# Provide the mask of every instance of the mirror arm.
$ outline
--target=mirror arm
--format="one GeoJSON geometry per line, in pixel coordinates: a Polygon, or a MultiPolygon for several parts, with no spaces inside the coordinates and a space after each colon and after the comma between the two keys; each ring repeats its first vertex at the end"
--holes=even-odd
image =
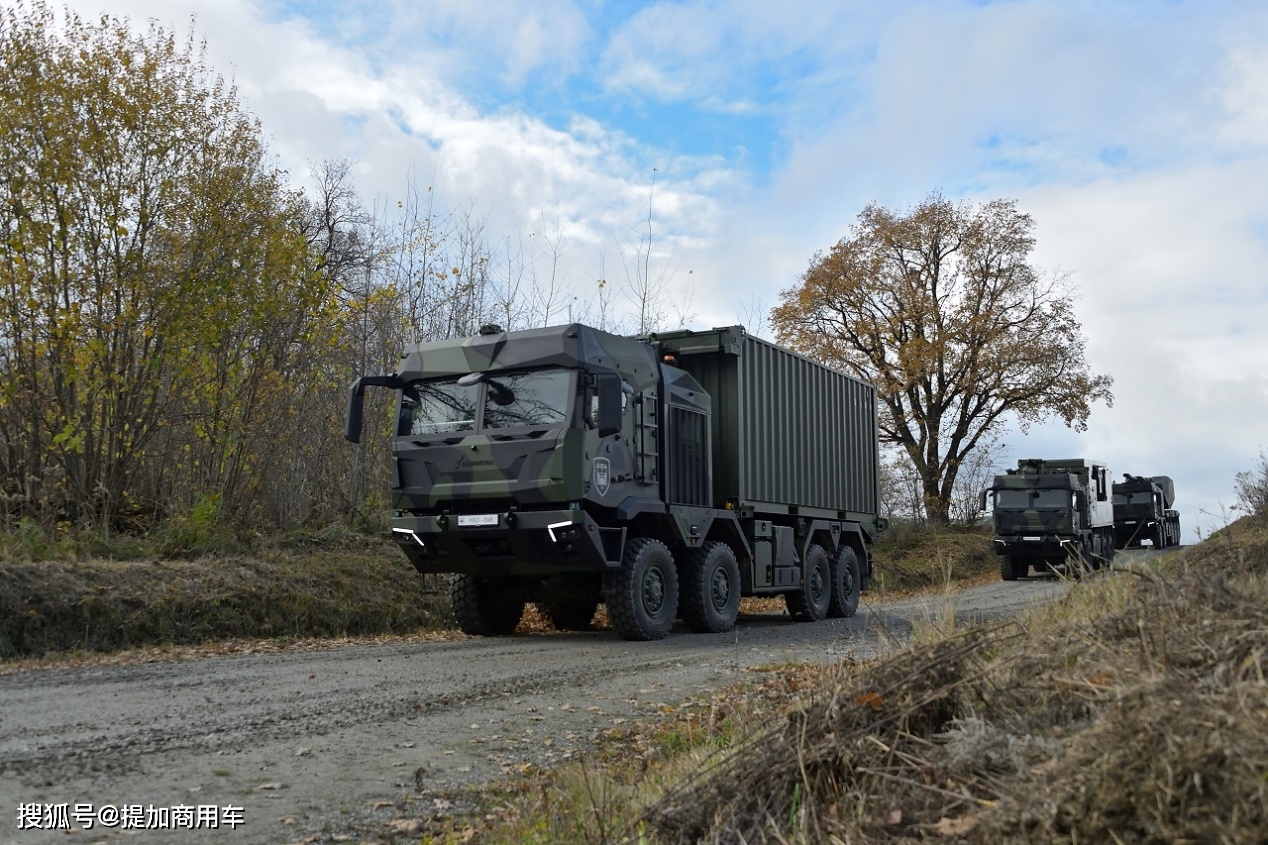
{"type": "Polygon", "coordinates": [[[363,422],[364,388],[368,386],[380,386],[395,389],[402,387],[403,383],[397,374],[380,376],[363,376],[358,378],[350,385],[346,418],[345,438],[353,443],[359,443],[363,422]]]}

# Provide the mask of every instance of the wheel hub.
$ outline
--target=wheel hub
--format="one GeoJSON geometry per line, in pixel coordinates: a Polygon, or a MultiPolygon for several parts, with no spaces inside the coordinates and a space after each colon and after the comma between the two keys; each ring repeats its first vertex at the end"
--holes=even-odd
{"type": "Polygon", "coordinates": [[[724,610],[728,605],[731,591],[727,573],[721,567],[714,571],[711,581],[711,597],[713,606],[717,610],[724,610]]]}
{"type": "Polygon", "coordinates": [[[663,574],[659,568],[653,567],[648,570],[643,580],[642,591],[643,605],[650,614],[655,615],[661,610],[665,599],[665,587],[663,574]]]}
{"type": "Polygon", "coordinates": [[[821,599],[824,591],[824,583],[823,574],[820,567],[812,567],[810,578],[810,588],[811,594],[815,600],[821,599]]]}

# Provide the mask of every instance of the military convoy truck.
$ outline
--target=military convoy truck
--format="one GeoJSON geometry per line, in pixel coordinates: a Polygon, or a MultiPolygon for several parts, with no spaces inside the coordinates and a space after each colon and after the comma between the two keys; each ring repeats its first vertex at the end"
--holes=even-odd
{"type": "Polygon", "coordinates": [[[530,601],[562,629],[586,629],[602,601],[613,628],[626,640],[652,640],[666,636],[679,617],[692,632],[724,632],[735,626],[741,596],[783,596],[791,615],[806,621],[853,615],[872,568],[869,546],[879,530],[877,404],[875,387],[749,335],[740,326],[626,338],[578,324],[520,331],[488,326],[473,338],[415,344],[403,355],[395,374],[362,376],[350,387],[346,437],[356,443],[361,434],[364,389],[377,385],[397,391],[391,468],[392,534],[420,573],[451,573],[450,594],[458,626],[471,635],[500,635],[514,631],[530,601]]]}
{"type": "Polygon", "coordinates": [[[1115,547],[1121,549],[1140,547],[1145,540],[1150,541],[1156,550],[1179,544],[1181,531],[1178,511],[1173,509],[1175,494],[1173,480],[1167,476],[1137,476],[1124,473],[1124,481],[1113,483],[1113,496],[1115,547]]]}
{"type": "Polygon", "coordinates": [[[981,493],[980,508],[987,511],[989,497],[993,502],[994,545],[999,558],[1001,577],[1008,582],[1026,576],[1032,567],[1039,571],[1059,566],[1076,575],[1109,563],[1114,555],[1114,514],[1109,470],[1103,462],[1081,459],[1021,459],[1016,468],[996,477],[991,487],[981,493]]]}

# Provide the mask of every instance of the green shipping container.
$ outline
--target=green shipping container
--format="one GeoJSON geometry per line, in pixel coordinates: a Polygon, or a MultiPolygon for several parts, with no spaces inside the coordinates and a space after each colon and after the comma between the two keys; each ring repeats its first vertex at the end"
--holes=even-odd
{"type": "Polygon", "coordinates": [[[878,508],[877,392],[873,385],[748,334],[741,326],[708,330],[657,333],[648,339],[664,354],[674,354],[678,366],[690,373],[712,397],[712,458],[715,506],[773,514],[791,513],[874,524],[878,508]]]}

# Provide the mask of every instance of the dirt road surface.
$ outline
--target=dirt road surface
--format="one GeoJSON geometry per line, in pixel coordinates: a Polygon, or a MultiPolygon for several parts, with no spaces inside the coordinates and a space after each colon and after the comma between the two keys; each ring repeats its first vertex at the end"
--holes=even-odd
{"type": "Polygon", "coordinates": [[[497,777],[525,763],[551,764],[581,751],[598,730],[653,714],[659,705],[712,692],[742,678],[747,667],[796,660],[868,659],[904,641],[915,623],[954,611],[964,621],[1010,615],[1029,603],[1048,601],[1066,589],[1055,577],[1031,577],[1018,582],[986,584],[954,595],[879,604],[864,601],[856,618],[803,624],[777,614],[744,616],[735,631],[720,635],[691,634],[679,628],[666,641],[629,643],[608,631],[373,645],[135,665],[43,669],[0,676],[0,843],[177,842],[239,844],[337,841],[352,820],[361,823],[404,795],[497,777]],[[31,828],[38,816],[40,824],[77,830],[31,828]]]}

